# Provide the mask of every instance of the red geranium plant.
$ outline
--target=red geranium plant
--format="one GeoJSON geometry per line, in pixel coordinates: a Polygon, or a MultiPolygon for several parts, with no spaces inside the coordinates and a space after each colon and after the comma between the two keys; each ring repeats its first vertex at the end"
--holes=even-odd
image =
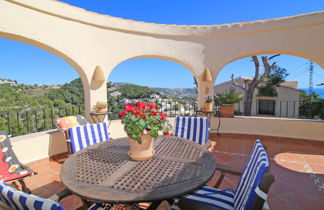
{"type": "Polygon", "coordinates": [[[121,116],[122,122],[125,131],[131,139],[137,140],[140,144],[142,143],[141,134],[148,134],[153,137],[157,137],[159,135],[159,131],[162,131],[164,135],[170,135],[169,131],[173,128],[172,127],[166,118],[166,114],[160,112],[155,104],[148,104],[137,102],[135,106],[131,104],[125,104],[125,108],[124,112],[118,112],[121,116]]]}

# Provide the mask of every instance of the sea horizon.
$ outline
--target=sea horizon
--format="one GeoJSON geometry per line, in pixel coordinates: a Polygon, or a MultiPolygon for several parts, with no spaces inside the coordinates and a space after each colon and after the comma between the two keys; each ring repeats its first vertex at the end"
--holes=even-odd
{"type": "MultiPolygon", "coordinates": [[[[324,88],[313,88],[313,90],[318,96],[319,94],[319,98],[324,98],[324,88]]],[[[305,90],[304,91],[308,92],[308,88],[301,88],[301,90],[305,90]]]]}

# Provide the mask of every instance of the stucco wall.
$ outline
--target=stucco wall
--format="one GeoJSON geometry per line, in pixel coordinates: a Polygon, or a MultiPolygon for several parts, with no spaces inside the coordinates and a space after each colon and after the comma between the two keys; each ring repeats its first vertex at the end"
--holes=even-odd
{"type": "MultiPolygon", "coordinates": [[[[220,118],[221,123],[219,132],[222,133],[249,134],[271,136],[292,138],[313,140],[324,141],[324,121],[306,120],[285,118],[251,117],[242,117],[238,117],[230,118],[220,118]]],[[[212,132],[216,132],[217,126],[218,128],[219,118],[213,118],[211,124],[212,132]]]]}
{"type": "Polygon", "coordinates": [[[45,131],[21,136],[10,138],[11,143],[16,154],[18,158],[22,163],[26,163],[48,157],[53,155],[62,153],[67,152],[67,148],[65,138],[59,131],[55,130],[45,131]]]}
{"type": "MultiPolygon", "coordinates": [[[[324,121],[298,120],[273,118],[243,117],[237,117],[233,118],[221,118],[221,124],[219,132],[222,133],[251,134],[269,136],[273,136],[303,139],[324,141],[324,121]]],[[[61,153],[67,152],[67,148],[64,136],[56,130],[47,131],[10,138],[14,150],[19,160],[23,163],[27,163],[61,153]]],[[[127,136],[123,129],[123,126],[120,120],[114,120],[109,127],[110,137],[113,138],[118,138],[127,136]]],[[[216,132],[217,127],[219,122],[219,118],[211,118],[211,132],[216,132]]],[[[168,118],[171,125],[174,127],[175,123],[175,118],[168,118]]]]}
{"type": "MultiPolygon", "coordinates": [[[[213,84],[218,74],[225,65],[238,59],[254,55],[278,53],[299,56],[309,59],[324,67],[324,56],[322,43],[324,39],[324,12],[319,12],[291,17],[279,18],[268,20],[258,20],[253,22],[218,25],[192,26],[182,26],[146,23],[137,21],[132,21],[94,13],[56,1],[46,0],[2,0],[0,4],[0,37],[11,39],[30,44],[48,51],[64,59],[78,72],[82,80],[84,87],[86,114],[97,101],[106,101],[106,86],[104,82],[93,81],[93,76],[97,65],[102,69],[101,79],[106,80],[113,69],[122,62],[132,58],[149,57],[165,59],[180,63],[196,76],[198,83],[198,101],[201,106],[206,92],[206,86],[210,89],[209,95],[213,95],[213,84]],[[206,83],[201,80],[205,67],[209,68],[213,79],[213,83],[206,83]]],[[[236,70],[239,75],[240,70],[236,70]]]]}

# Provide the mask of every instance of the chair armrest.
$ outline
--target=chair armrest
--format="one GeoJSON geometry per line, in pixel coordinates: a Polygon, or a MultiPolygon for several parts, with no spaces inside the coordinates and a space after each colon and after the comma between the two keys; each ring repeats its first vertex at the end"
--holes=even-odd
{"type": "Polygon", "coordinates": [[[31,175],[37,175],[38,173],[39,172],[35,171],[25,164],[21,164],[21,166],[23,169],[27,169],[33,171],[33,174],[31,175]]]}
{"type": "Polygon", "coordinates": [[[209,205],[202,202],[195,202],[195,201],[183,198],[180,198],[177,204],[177,205],[180,209],[187,210],[218,210],[220,209],[209,205]]]}
{"type": "Polygon", "coordinates": [[[220,164],[216,164],[216,170],[220,170],[222,172],[234,175],[241,176],[243,172],[242,170],[232,167],[228,165],[220,164]]]}
{"type": "Polygon", "coordinates": [[[55,194],[48,198],[55,201],[58,202],[68,196],[72,195],[72,193],[66,189],[63,190],[55,194]]]}
{"type": "Polygon", "coordinates": [[[216,170],[222,171],[221,172],[221,174],[218,180],[214,186],[214,188],[219,188],[219,187],[221,184],[224,178],[226,173],[238,176],[241,176],[242,175],[242,171],[233,167],[227,165],[221,164],[216,164],[216,170]]]}

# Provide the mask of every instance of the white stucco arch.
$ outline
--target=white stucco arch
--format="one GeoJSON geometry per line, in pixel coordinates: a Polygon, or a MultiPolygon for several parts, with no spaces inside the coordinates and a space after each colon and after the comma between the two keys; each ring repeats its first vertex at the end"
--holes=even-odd
{"type": "Polygon", "coordinates": [[[278,54],[289,55],[304,58],[313,61],[323,68],[324,70],[324,65],[320,65],[318,62],[321,60],[318,60],[318,58],[310,56],[306,54],[296,52],[296,51],[280,50],[265,50],[261,51],[251,52],[250,53],[243,55],[239,57],[235,58],[224,65],[226,65],[235,61],[239,60],[243,58],[251,57],[255,55],[259,55],[274,54],[278,54]]]}
{"type": "MultiPolygon", "coordinates": [[[[165,60],[169,61],[174,62],[183,66],[191,73],[192,73],[193,76],[197,77],[200,75],[196,75],[197,70],[196,72],[193,68],[193,67],[183,61],[180,60],[176,58],[166,56],[156,55],[138,55],[133,57],[127,58],[123,60],[114,66],[112,70],[116,67],[122,63],[127,62],[129,60],[145,58],[153,58],[158,59],[165,60]]],[[[112,71],[111,70],[108,74],[108,76],[109,76],[112,71]]]]}
{"type": "Polygon", "coordinates": [[[33,40],[29,38],[20,36],[13,34],[4,33],[0,32],[0,38],[3,38],[12,40],[16,41],[30,45],[34,46],[41,49],[51,53],[61,58],[73,67],[76,72],[80,75],[81,81],[83,82],[83,86],[85,83],[87,86],[88,82],[86,76],[85,77],[84,72],[80,66],[72,59],[61,52],[57,49],[43,43],[33,40]]]}
{"type": "MultiPolygon", "coordinates": [[[[217,78],[219,74],[225,66],[236,61],[244,58],[251,57],[255,55],[261,55],[272,54],[276,54],[289,55],[304,58],[310,60],[319,65],[324,71],[324,65],[320,65],[317,61],[317,58],[312,57],[301,53],[296,52],[292,52],[285,50],[266,50],[262,51],[258,51],[249,53],[236,58],[234,58],[227,63],[222,66],[219,72],[217,72],[214,82],[217,78]]],[[[238,74],[239,72],[241,70],[238,70],[238,74]]]]}
{"type": "Polygon", "coordinates": [[[50,0],[2,0],[0,4],[0,33],[11,35],[7,38],[22,37],[50,47],[59,56],[70,60],[82,78],[84,84],[86,112],[89,112],[91,108],[98,100],[102,101],[106,100],[106,85],[92,80],[97,65],[102,69],[102,74],[106,79],[113,68],[123,61],[132,58],[150,55],[163,58],[173,59],[188,68],[196,76],[198,83],[198,100],[201,105],[207,87],[212,91],[214,82],[208,83],[201,81],[205,67],[209,68],[214,81],[219,72],[226,64],[242,57],[249,56],[257,52],[261,54],[276,52],[285,52],[302,57],[309,58],[321,66],[324,67],[324,11],[296,16],[251,22],[219,25],[191,26],[184,26],[156,24],[127,20],[91,12],[56,1],[50,0]]]}

